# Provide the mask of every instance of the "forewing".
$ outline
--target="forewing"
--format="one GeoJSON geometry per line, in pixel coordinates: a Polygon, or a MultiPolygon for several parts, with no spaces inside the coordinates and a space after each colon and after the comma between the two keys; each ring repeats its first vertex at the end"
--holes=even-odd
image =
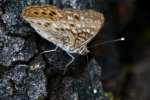
{"type": "Polygon", "coordinates": [[[59,22],[59,20],[64,16],[62,15],[61,14],[61,10],[58,8],[54,6],[50,5],[31,5],[33,6],[29,6],[25,8],[22,12],[22,14],[21,14],[24,19],[29,22],[34,29],[43,37],[51,42],[57,41],[59,39],[60,42],[62,39],[63,38],[65,38],[63,34],[61,34],[61,33],[63,29],[62,27],[61,27],[63,23],[59,22]]]}

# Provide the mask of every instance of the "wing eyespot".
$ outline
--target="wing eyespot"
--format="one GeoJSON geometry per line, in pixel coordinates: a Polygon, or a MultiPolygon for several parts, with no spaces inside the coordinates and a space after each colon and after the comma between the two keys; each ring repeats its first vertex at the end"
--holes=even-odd
{"type": "Polygon", "coordinates": [[[33,23],[35,22],[31,20],[30,22],[33,23]]]}
{"type": "Polygon", "coordinates": [[[44,23],[47,25],[50,25],[50,23],[48,22],[44,23]]]}
{"type": "Polygon", "coordinates": [[[46,27],[47,27],[51,24],[48,22],[47,22],[43,25],[46,27]]]}
{"type": "Polygon", "coordinates": [[[61,31],[64,31],[66,29],[61,28],[61,31]]]}
{"type": "Polygon", "coordinates": [[[36,15],[40,14],[39,13],[35,11],[36,12],[32,12],[36,15]]]}
{"type": "Polygon", "coordinates": [[[42,24],[38,22],[37,24],[39,25],[43,25],[42,24]]]}
{"type": "Polygon", "coordinates": [[[56,15],[56,12],[52,11],[50,12],[54,15],[56,15]]]}
{"type": "Polygon", "coordinates": [[[74,18],[78,20],[81,18],[77,15],[74,15],[74,18]]]}
{"type": "Polygon", "coordinates": [[[75,25],[74,24],[70,24],[71,27],[75,27],[75,25]]]}
{"type": "Polygon", "coordinates": [[[49,15],[52,16],[54,15],[50,12],[49,15]]]}
{"type": "Polygon", "coordinates": [[[44,15],[47,15],[47,13],[45,12],[40,12],[44,15]]]}

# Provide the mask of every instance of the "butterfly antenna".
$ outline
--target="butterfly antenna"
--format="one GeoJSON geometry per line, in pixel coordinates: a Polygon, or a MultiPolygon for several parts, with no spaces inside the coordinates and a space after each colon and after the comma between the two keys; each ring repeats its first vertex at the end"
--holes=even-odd
{"type": "Polygon", "coordinates": [[[111,43],[122,41],[126,40],[125,39],[125,37],[122,37],[117,39],[105,41],[101,43],[98,43],[88,47],[89,48],[95,47],[101,45],[111,43]]]}

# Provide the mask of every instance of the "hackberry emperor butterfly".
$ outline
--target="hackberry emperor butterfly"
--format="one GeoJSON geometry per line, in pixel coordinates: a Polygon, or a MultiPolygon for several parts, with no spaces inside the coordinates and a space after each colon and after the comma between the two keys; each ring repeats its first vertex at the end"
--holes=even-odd
{"type": "Polygon", "coordinates": [[[66,67],[70,65],[73,62],[74,58],[71,54],[72,53],[77,53],[82,55],[88,53],[87,45],[95,36],[98,32],[99,30],[102,26],[104,22],[104,17],[102,13],[94,11],[95,10],[87,10],[67,9],[60,9],[55,6],[51,5],[34,5],[24,8],[24,9],[21,14],[24,19],[31,24],[31,25],[37,32],[40,35],[44,38],[66,51],[71,58],[72,56],[72,60],[66,65],[66,67]]]}

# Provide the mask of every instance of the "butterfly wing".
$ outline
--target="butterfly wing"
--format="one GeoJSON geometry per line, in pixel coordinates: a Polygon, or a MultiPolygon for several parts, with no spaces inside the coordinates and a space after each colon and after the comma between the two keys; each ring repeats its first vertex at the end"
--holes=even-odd
{"type": "Polygon", "coordinates": [[[95,37],[104,22],[104,19],[103,14],[100,13],[92,10],[87,10],[83,11],[79,10],[67,9],[60,10],[60,9],[54,6],[50,5],[43,5],[39,6],[35,5],[36,6],[29,6],[24,9],[22,13],[23,18],[31,24],[31,25],[39,34],[40,35],[49,41],[52,42],[60,47],[66,51],[72,53],[78,53],[82,47],[82,46],[86,46],[90,41],[91,39],[95,37]]]}
{"type": "Polygon", "coordinates": [[[58,44],[62,46],[64,42],[64,40],[67,41],[68,34],[67,36],[67,34],[63,34],[64,32],[65,27],[62,27],[65,25],[63,25],[64,23],[59,20],[63,18],[63,15],[61,14],[61,10],[58,8],[54,6],[50,5],[31,5],[33,6],[29,6],[23,9],[22,14],[21,14],[24,19],[28,22],[30,23],[30,24],[39,34],[40,35],[44,38],[51,42],[52,42],[57,45],[58,44]]]}
{"type": "Polygon", "coordinates": [[[97,33],[98,33],[104,22],[104,17],[102,13],[97,12],[93,10],[82,10],[84,11],[78,10],[73,10],[65,9],[63,13],[66,15],[64,15],[65,17],[61,20],[66,20],[66,24],[65,25],[69,26],[69,30],[67,31],[70,31],[70,35],[71,33],[74,37],[74,40],[73,45],[74,49],[78,49],[82,47],[83,46],[87,45],[87,43],[89,43],[91,39],[93,39],[97,33]]]}

